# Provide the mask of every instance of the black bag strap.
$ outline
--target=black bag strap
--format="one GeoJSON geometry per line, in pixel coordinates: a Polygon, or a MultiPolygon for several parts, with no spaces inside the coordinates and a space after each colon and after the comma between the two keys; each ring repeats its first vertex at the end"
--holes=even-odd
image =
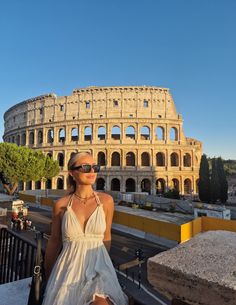
{"type": "Polygon", "coordinates": [[[37,301],[39,301],[42,282],[42,271],[43,273],[42,266],[42,260],[43,262],[42,255],[42,237],[41,232],[36,232],[36,237],[35,235],[37,245],[37,249],[35,261],[34,271],[33,275],[35,282],[35,297],[37,301]]]}

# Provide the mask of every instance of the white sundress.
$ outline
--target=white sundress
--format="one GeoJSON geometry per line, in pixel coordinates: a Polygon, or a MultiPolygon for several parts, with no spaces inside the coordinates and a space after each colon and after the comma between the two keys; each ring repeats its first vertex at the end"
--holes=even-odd
{"type": "Polygon", "coordinates": [[[128,299],[126,295],[122,290],[118,281],[117,276],[109,255],[103,243],[104,234],[106,227],[105,215],[102,204],[99,198],[94,192],[97,203],[97,207],[89,218],[85,226],[84,233],[77,217],[72,208],[73,198],[75,196],[72,195],[62,220],[62,230],[63,248],[55,263],[50,276],[46,289],[43,305],[90,305],[96,296],[106,298],[107,296],[114,305],[128,305],[128,299]]]}

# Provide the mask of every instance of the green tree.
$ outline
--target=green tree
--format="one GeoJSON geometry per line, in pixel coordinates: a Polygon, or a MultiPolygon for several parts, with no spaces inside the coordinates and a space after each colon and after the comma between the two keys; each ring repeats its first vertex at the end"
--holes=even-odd
{"type": "Polygon", "coordinates": [[[211,202],[214,203],[220,198],[220,182],[218,172],[217,166],[217,162],[216,158],[213,158],[212,161],[212,165],[211,182],[211,202]]]}
{"type": "Polygon", "coordinates": [[[210,178],[209,165],[207,158],[205,154],[203,154],[201,158],[199,174],[199,181],[198,185],[199,191],[199,199],[204,202],[210,202],[211,198],[210,178]]]}
{"type": "Polygon", "coordinates": [[[8,143],[0,143],[0,178],[2,182],[4,187],[10,195],[14,193],[18,185],[19,181],[27,182],[28,181],[38,181],[44,178],[51,178],[59,173],[59,167],[58,162],[53,160],[49,161],[47,156],[46,158],[41,151],[36,151],[22,146],[18,147],[16,144],[8,143]]]}
{"type": "Polygon", "coordinates": [[[219,198],[222,203],[225,203],[227,201],[228,197],[228,183],[226,178],[226,174],[224,168],[222,159],[220,157],[216,159],[217,163],[217,168],[219,180],[220,188],[220,193],[219,198]]]}

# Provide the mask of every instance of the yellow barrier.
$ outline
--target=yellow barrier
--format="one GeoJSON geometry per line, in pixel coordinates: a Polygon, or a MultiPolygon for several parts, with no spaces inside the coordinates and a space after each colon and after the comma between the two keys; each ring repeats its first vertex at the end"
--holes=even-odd
{"type": "Polygon", "coordinates": [[[114,223],[126,226],[132,228],[137,229],[143,232],[149,233],[165,238],[179,242],[180,242],[180,226],[172,223],[163,222],[156,220],[147,218],[140,216],[124,213],[126,212],[115,211],[113,221],[114,223]]]}
{"type": "Polygon", "coordinates": [[[42,197],[40,201],[41,205],[49,206],[53,207],[54,203],[54,201],[50,198],[46,198],[42,197]]]}
{"type": "Polygon", "coordinates": [[[203,230],[201,231],[218,230],[224,230],[229,231],[236,232],[236,221],[234,220],[228,220],[215,218],[207,217],[202,217],[202,224],[203,230]]]}
{"type": "Polygon", "coordinates": [[[22,200],[28,202],[26,201],[34,203],[36,202],[36,196],[32,195],[22,194],[24,193],[19,193],[19,198],[22,200]]]}

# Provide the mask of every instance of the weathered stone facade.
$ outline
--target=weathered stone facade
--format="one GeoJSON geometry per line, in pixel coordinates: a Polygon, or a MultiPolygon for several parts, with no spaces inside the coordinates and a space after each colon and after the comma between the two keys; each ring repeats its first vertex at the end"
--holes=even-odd
{"type": "MultiPolygon", "coordinates": [[[[136,86],[128,87],[91,87],[74,90],[71,96],[58,97],[54,94],[44,95],[24,101],[12,107],[4,114],[5,126],[4,141],[11,142],[41,150],[46,154],[51,154],[54,159],[58,159],[61,167],[60,175],[47,182],[47,188],[66,188],[67,164],[72,152],[80,151],[90,151],[101,166],[96,185],[97,189],[128,191],[146,191],[153,194],[175,187],[183,194],[197,193],[197,184],[202,147],[201,142],[184,136],[182,117],[176,111],[173,99],[168,89],[156,87],[136,86]]],[[[45,183],[35,182],[26,184],[24,188],[45,188],[45,183]]]]}

